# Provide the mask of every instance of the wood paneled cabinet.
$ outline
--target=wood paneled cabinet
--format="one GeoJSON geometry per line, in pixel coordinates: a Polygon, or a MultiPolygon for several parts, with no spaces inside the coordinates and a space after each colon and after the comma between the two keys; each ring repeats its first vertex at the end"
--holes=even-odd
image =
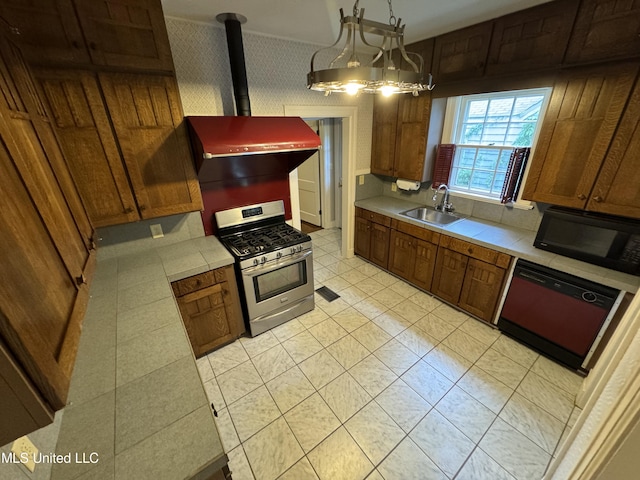
{"type": "Polygon", "coordinates": [[[355,230],[355,253],[387,270],[389,255],[389,245],[391,218],[387,217],[383,215],[356,207],[355,230]]]}
{"type": "Polygon", "coordinates": [[[41,94],[53,116],[53,123],[72,174],[95,226],[104,226],[202,209],[202,202],[192,161],[179,101],[177,86],[173,77],[136,74],[105,73],[98,75],[85,71],[38,69],[36,73],[41,94]]]}
{"type": "Polygon", "coordinates": [[[445,83],[453,81],[479,78],[484,75],[485,67],[493,29],[493,22],[489,21],[438,36],[435,40],[434,53],[432,71],[435,83],[445,83]]]}
{"type": "Polygon", "coordinates": [[[565,64],[575,64],[602,61],[621,60],[640,56],[640,4],[636,1],[598,0],[582,0],[565,57],[565,64]]]}
{"type": "Polygon", "coordinates": [[[568,42],[580,0],[560,0],[546,3],[495,19],[485,72],[487,76],[507,76],[529,71],[558,68],[562,63],[566,46],[568,42]]]}
{"type": "Polygon", "coordinates": [[[95,263],[91,226],[62,158],[59,148],[51,131],[46,113],[35,92],[35,84],[18,49],[0,27],[0,167],[0,258],[3,280],[0,284],[0,365],[3,387],[12,390],[31,412],[31,422],[22,422],[12,408],[1,409],[0,443],[4,444],[52,420],[52,412],[65,406],[84,314],[89,297],[88,290],[95,263]]]}
{"type": "Polygon", "coordinates": [[[506,272],[510,265],[512,259],[509,255],[498,252],[454,238],[442,235],[438,249],[431,291],[439,297],[488,322],[492,321],[504,283],[506,272]]]}
{"type": "Polygon", "coordinates": [[[16,39],[29,63],[41,65],[82,64],[141,70],[173,71],[173,63],[160,0],[6,0],[0,6],[0,16],[14,29],[16,39]]]}
{"type": "MultiPolygon", "coordinates": [[[[638,123],[634,113],[636,106],[629,103],[629,111],[623,129],[616,135],[616,129],[622,117],[638,72],[638,64],[626,64],[597,69],[581,69],[568,72],[556,82],[542,127],[523,193],[525,199],[580,209],[596,209],[603,212],[617,207],[604,205],[607,198],[616,198],[614,181],[617,175],[610,172],[637,171],[637,161],[632,156],[620,153],[625,149],[621,145],[631,141],[632,133],[638,123]],[[612,146],[612,158],[608,161],[608,151],[612,146]],[[598,189],[593,188],[598,183],[598,189]]],[[[623,183],[625,192],[638,188],[631,186],[632,178],[621,179],[618,175],[617,180],[623,183]]],[[[636,193],[621,202],[633,209],[638,197],[636,193]]]]}
{"type": "Polygon", "coordinates": [[[640,162],[638,156],[640,149],[640,78],[636,83],[610,147],[597,177],[587,204],[587,210],[636,218],[640,218],[640,162]]]}
{"type": "Polygon", "coordinates": [[[425,290],[430,290],[433,276],[440,234],[432,231],[420,228],[410,224],[393,219],[390,240],[388,270],[393,273],[405,279],[411,283],[425,290]]]}
{"type": "Polygon", "coordinates": [[[431,106],[431,96],[430,92],[425,92],[416,97],[409,95],[397,95],[389,97],[375,96],[374,103],[371,173],[393,177],[419,181],[427,181],[430,177],[431,173],[425,161],[427,133],[429,125],[431,106]]]}
{"type": "Polygon", "coordinates": [[[231,265],[171,283],[195,356],[198,358],[210,351],[238,338],[245,330],[233,265],[231,265]]]}

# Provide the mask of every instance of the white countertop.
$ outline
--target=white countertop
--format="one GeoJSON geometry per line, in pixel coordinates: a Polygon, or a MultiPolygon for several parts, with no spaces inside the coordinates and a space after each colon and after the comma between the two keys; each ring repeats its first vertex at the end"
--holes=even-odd
{"type": "Polygon", "coordinates": [[[518,228],[470,217],[447,226],[435,226],[401,215],[402,211],[425,205],[385,196],[378,196],[354,202],[356,206],[400,220],[426,229],[435,231],[493,249],[520,258],[608,286],[636,294],[640,286],[640,277],[635,276],[594,265],[535,248],[533,244],[536,235],[535,231],[518,228]]]}

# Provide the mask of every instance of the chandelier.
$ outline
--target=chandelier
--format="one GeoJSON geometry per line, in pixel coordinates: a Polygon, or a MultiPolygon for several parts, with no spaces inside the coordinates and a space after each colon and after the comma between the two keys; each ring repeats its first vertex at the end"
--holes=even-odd
{"type": "Polygon", "coordinates": [[[394,16],[391,1],[387,0],[389,7],[389,24],[364,19],[364,8],[358,9],[359,0],[355,0],[353,15],[345,17],[341,7],[340,12],[340,30],[338,38],[334,44],[316,51],[311,58],[311,67],[307,77],[307,88],[323,92],[328,95],[337,91],[355,95],[361,92],[368,93],[380,93],[386,96],[398,93],[412,93],[415,97],[422,91],[434,89],[431,73],[425,79],[423,58],[419,54],[406,52],[404,45],[404,25],[394,16]],[[329,64],[327,69],[316,70],[314,63],[318,52],[335,48],[341,41],[346,27],[346,41],[341,51],[329,64]],[[409,68],[401,69],[399,65],[395,65],[392,59],[392,51],[395,47],[409,68]],[[377,39],[377,43],[369,40],[364,34],[377,39]],[[358,37],[362,44],[357,51],[358,37]]]}

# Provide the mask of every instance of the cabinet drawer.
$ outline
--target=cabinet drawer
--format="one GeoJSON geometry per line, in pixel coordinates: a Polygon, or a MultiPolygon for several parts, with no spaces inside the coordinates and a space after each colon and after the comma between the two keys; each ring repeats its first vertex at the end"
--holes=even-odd
{"type": "Polygon", "coordinates": [[[214,271],[210,271],[180,280],[172,283],[173,290],[176,297],[182,296],[203,288],[211,286],[225,279],[217,280],[216,275],[219,272],[224,275],[222,268],[214,271]]]}
{"type": "Polygon", "coordinates": [[[373,222],[382,225],[389,227],[391,226],[391,218],[381,214],[357,207],[356,210],[356,216],[373,222]]]}
{"type": "Polygon", "coordinates": [[[445,247],[451,250],[483,261],[495,265],[498,259],[499,252],[477,245],[455,238],[442,235],[440,241],[440,245],[445,247]]]}
{"type": "Polygon", "coordinates": [[[360,208],[356,208],[356,216],[361,217],[359,218],[364,218],[373,222],[389,227],[391,226],[391,218],[384,215],[367,210],[360,208]]]}
{"type": "Polygon", "coordinates": [[[396,229],[397,231],[402,232],[422,240],[438,245],[440,238],[440,233],[436,232],[394,219],[393,218],[392,224],[392,228],[396,229]]]}

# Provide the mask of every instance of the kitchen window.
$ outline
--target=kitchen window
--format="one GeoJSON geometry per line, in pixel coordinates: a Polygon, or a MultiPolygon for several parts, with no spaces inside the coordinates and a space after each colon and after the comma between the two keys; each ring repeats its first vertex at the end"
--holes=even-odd
{"type": "Polygon", "coordinates": [[[448,99],[442,142],[438,154],[433,186],[437,187],[441,183],[446,183],[452,192],[475,198],[505,203],[515,201],[525,170],[530,151],[535,142],[552,88],[541,88],[455,97],[448,99]]]}

